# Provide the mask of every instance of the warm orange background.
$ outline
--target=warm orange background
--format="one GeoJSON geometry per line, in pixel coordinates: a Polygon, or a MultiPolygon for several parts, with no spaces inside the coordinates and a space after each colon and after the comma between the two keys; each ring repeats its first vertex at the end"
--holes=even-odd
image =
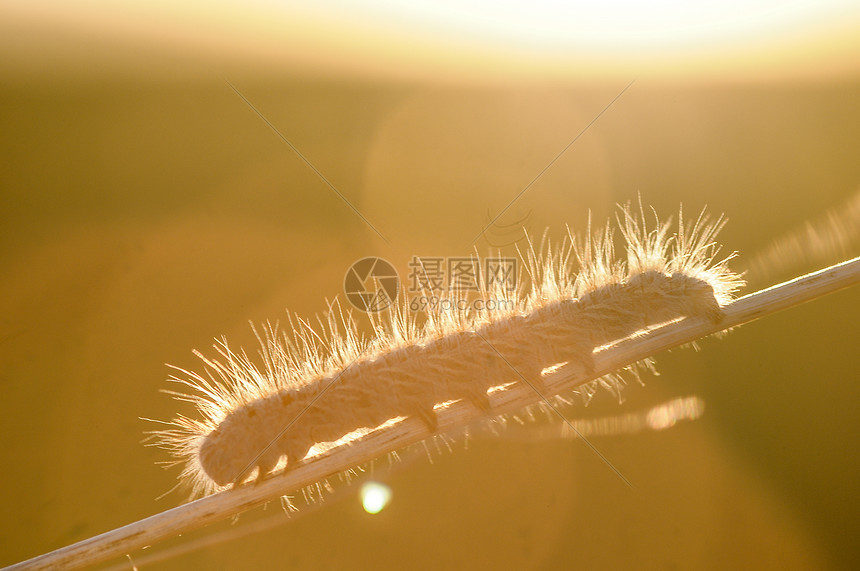
{"type": "MultiPolygon", "coordinates": [[[[776,239],[846,203],[860,187],[860,57],[831,38],[752,51],[726,49],[726,59],[605,65],[547,69],[529,58],[509,64],[493,53],[482,71],[479,52],[462,56],[403,53],[390,37],[377,53],[334,43],[324,57],[299,53],[303,36],[283,34],[289,50],[277,51],[277,21],[266,24],[262,40],[200,32],[194,19],[174,19],[161,37],[146,33],[158,23],[129,16],[130,32],[115,23],[9,11],[0,40],[0,442],[3,453],[0,564],[13,563],[172,507],[183,499],[177,493],[155,502],[177,475],[154,465],[166,455],[139,442],[150,425],[137,417],[170,418],[180,407],[163,394],[168,363],[197,368],[191,349],[204,349],[219,335],[251,347],[248,320],[281,319],[285,308],[310,317],[338,294],[348,265],[360,257],[380,254],[404,274],[411,255],[469,255],[471,239],[635,76],[636,84],[498,221],[561,237],[565,223],[581,229],[590,208],[600,221],[638,193],[665,215],[707,205],[731,218],[721,240],[739,254],[737,269],[776,239]],[[229,79],[392,243],[381,242],[225,84],[229,79]]],[[[470,442],[469,449],[376,473],[395,490],[392,505],[376,517],[362,512],[355,487],[340,489],[342,497],[267,531],[242,536],[256,520],[280,516],[276,505],[131,555],[141,569],[346,568],[463,568],[820,569],[857,567],[860,524],[857,349],[860,291],[855,288],[743,327],[724,339],[702,341],[703,352],[677,351],[657,358],[662,375],[630,389],[621,408],[606,394],[571,416],[615,414],[695,393],[707,403],[705,417],[664,432],[598,439],[593,442],[636,486],[630,490],[580,442],[537,438],[528,432],[470,442]],[[237,536],[154,564],[145,561],[164,546],[181,549],[224,530],[237,536]]],[[[835,260],[749,274],[750,291],[835,260]]],[[[493,243],[507,242],[504,231],[492,230],[493,243]]]]}

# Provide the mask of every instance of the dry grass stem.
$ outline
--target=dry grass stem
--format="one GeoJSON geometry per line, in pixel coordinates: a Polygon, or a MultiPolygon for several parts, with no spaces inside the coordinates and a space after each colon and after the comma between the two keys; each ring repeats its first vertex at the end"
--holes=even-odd
{"type": "MultiPolygon", "coordinates": [[[[256,485],[246,485],[197,500],[7,568],[11,570],[32,569],[80,568],[126,554],[164,539],[194,530],[248,510],[332,475],[427,438],[427,428],[420,421],[408,419],[376,431],[360,439],[312,458],[284,474],[271,477],[256,485]]],[[[628,338],[596,352],[594,356],[595,370],[586,376],[578,366],[564,366],[545,379],[546,395],[562,393],[660,352],[754,320],[856,284],[860,279],[860,257],[850,260],[743,297],[723,307],[725,315],[721,323],[698,317],[689,317],[628,338]]],[[[541,397],[525,384],[518,383],[490,395],[493,413],[498,414],[515,411],[540,401],[541,397]]],[[[468,403],[461,401],[438,411],[439,432],[443,432],[480,420],[484,415],[468,403]]]]}

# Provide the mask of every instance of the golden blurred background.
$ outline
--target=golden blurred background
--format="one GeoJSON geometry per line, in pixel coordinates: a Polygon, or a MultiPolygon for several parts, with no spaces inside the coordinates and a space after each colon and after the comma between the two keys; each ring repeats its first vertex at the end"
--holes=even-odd
{"type": "MultiPolygon", "coordinates": [[[[477,249],[510,242],[510,226],[561,238],[566,224],[582,230],[590,209],[599,222],[613,215],[614,205],[641,196],[664,216],[708,207],[731,218],[721,238],[750,282],[748,292],[858,253],[857,242],[811,258],[772,247],[830,212],[855,212],[860,184],[860,10],[851,3],[725,3],[723,7],[660,1],[643,14],[636,3],[608,2],[602,12],[587,3],[429,3],[360,2],[225,3],[3,3],[0,10],[0,440],[3,452],[0,564],[9,564],[123,525],[181,503],[178,492],[156,501],[178,474],[155,466],[166,454],[140,444],[151,425],[138,417],[165,419],[190,409],[161,393],[171,365],[199,369],[191,349],[205,350],[224,333],[233,345],[254,348],[248,321],[285,320],[284,308],[311,317],[342,292],[343,275],[353,261],[372,254],[388,259],[406,277],[411,256],[469,255],[475,235],[510,203],[477,249]],[[229,81],[386,237],[384,242],[230,89],[229,81]],[[596,117],[566,153],[516,201],[517,194],[596,117]],[[759,254],[780,251],[771,264],[759,254]]],[[[846,569],[860,566],[860,513],[857,350],[860,292],[855,288],[740,328],[721,340],[704,340],[701,352],[679,351],[657,356],[661,376],[629,388],[622,406],[606,393],[568,414],[597,417],[639,410],[678,396],[696,395],[707,404],[703,418],[664,431],[594,439],[594,444],[635,486],[631,490],[579,441],[530,437],[530,429],[471,441],[468,448],[375,471],[394,490],[391,504],[377,516],[363,512],[356,487],[339,486],[337,496],[288,520],[275,505],[129,555],[140,569],[352,568],[681,569],[846,569]],[[273,517],[284,525],[245,533],[273,517]]]]}

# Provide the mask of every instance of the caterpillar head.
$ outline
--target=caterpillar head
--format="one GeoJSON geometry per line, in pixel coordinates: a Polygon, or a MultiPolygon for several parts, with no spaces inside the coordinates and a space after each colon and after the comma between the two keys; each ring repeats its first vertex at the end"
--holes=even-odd
{"type": "Polygon", "coordinates": [[[222,420],[217,427],[204,437],[197,451],[197,459],[202,470],[218,486],[243,483],[251,477],[256,469],[256,479],[261,480],[277,466],[282,457],[286,456],[289,462],[304,456],[312,443],[301,437],[300,426],[290,426],[289,432],[282,430],[288,425],[286,421],[297,413],[291,407],[297,403],[296,395],[291,391],[277,393],[269,398],[255,401],[235,410],[222,420]],[[303,452],[298,456],[297,451],[303,452]]]}
{"type": "Polygon", "coordinates": [[[279,455],[277,449],[271,445],[273,428],[271,420],[265,413],[267,409],[258,403],[235,410],[220,422],[221,423],[204,438],[198,450],[198,460],[202,469],[210,479],[220,486],[239,484],[249,479],[256,466],[258,479],[264,476],[276,465],[279,455]]]}
{"type": "Polygon", "coordinates": [[[207,476],[219,486],[226,486],[235,482],[246,479],[253,466],[248,465],[253,461],[253,456],[244,453],[237,447],[232,446],[234,439],[229,426],[224,426],[226,420],[203,439],[198,450],[198,459],[200,466],[207,476]]]}

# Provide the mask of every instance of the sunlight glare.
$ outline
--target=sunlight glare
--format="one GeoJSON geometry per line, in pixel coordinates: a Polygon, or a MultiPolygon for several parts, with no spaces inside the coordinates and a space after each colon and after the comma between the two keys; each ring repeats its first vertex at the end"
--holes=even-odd
{"type": "Polygon", "coordinates": [[[376,514],[380,512],[386,507],[390,500],[392,495],[391,488],[378,482],[367,482],[362,487],[360,493],[364,510],[370,514],[376,514]]]}

